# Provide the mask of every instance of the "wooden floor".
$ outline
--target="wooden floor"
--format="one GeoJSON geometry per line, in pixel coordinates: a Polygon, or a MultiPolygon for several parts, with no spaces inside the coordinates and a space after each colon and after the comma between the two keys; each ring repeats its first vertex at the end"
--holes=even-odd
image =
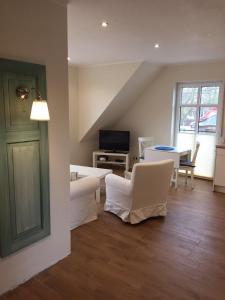
{"type": "Polygon", "coordinates": [[[132,300],[147,299],[178,300],[198,299],[207,300],[212,299],[225,300],[225,195],[217,193],[211,193],[211,183],[198,180],[195,191],[182,186],[176,191],[171,188],[168,205],[168,216],[164,218],[158,218],[150,219],[138,225],[123,224],[117,217],[109,213],[104,213],[101,206],[98,220],[82,226],[72,231],[72,255],[35,277],[31,280],[18,288],[1,297],[0,300],[12,299],[35,300],[60,300],[64,299],[85,300],[93,299],[100,300],[132,300]]]}

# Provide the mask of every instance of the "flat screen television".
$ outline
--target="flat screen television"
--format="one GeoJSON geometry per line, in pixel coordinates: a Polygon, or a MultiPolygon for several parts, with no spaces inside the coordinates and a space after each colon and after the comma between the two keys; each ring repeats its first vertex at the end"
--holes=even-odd
{"type": "Polygon", "coordinates": [[[124,131],[104,130],[100,130],[99,133],[99,149],[102,150],[116,152],[127,152],[129,151],[130,137],[130,132],[128,131],[124,131]]]}

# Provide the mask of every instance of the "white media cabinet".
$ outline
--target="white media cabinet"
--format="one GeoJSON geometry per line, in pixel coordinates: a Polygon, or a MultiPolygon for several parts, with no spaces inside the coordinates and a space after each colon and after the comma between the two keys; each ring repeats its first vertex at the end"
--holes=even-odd
{"type": "Polygon", "coordinates": [[[128,171],[129,171],[129,153],[125,153],[109,152],[105,151],[107,152],[102,151],[98,150],[100,151],[94,151],[93,154],[93,167],[97,168],[98,164],[106,164],[115,165],[124,166],[125,170],[128,171]],[[106,157],[106,159],[107,160],[103,161],[99,159],[101,157],[106,157]],[[122,161],[117,161],[120,160],[122,161]]]}
{"type": "Polygon", "coordinates": [[[224,169],[225,161],[225,146],[223,143],[222,145],[217,145],[216,148],[216,150],[215,167],[214,174],[213,191],[216,191],[220,192],[225,193],[225,167],[224,169]]]}

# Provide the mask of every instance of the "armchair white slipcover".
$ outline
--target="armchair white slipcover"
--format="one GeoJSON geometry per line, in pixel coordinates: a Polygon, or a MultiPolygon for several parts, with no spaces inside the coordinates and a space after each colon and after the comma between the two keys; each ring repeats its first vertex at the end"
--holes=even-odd
{"type": "Polygon", "coordinates": [[[81,225],[86,223],[97,219],[97,206],[96,202],[95,195],[96,190],[100,187],[100,179],[93,177],[86,177],[70,182],[70,218],[71,230],[81,225]]]}
{"type": "Polygon", "coordinates": [[[174,162],[173,160],[165,160],[160,162],[148,163],[138,163],[134,165],[131,175],[131,180],[112,174],[107,175],[105,179],[106,183],[106,200],[104,208],[105,211],[109,211],[117,215],[124,221],[133,224],[138,223],[147,218],[155,216],[165,216],[167,213],[167,198],[174,162]]]}

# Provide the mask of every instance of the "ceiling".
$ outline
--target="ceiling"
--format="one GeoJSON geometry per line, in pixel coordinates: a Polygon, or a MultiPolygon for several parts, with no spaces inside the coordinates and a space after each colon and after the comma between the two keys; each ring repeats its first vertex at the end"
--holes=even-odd
{"type": "Polygon", "coordinates": [[[156,63],[173,63],[216,60],[225,60],[225,0],[71,0],[68,6],[68,27],[69,55],[72,63],[81,64],[90,64],[107,63],[123,61],[130,61],[145,60],[156,63]],[[110,25],[106,28],[102,28],[101,23],[105,19],[110,25]],[[160,47],[157,49],[153,48],[155,43],[159,43],[160,47]]]}

